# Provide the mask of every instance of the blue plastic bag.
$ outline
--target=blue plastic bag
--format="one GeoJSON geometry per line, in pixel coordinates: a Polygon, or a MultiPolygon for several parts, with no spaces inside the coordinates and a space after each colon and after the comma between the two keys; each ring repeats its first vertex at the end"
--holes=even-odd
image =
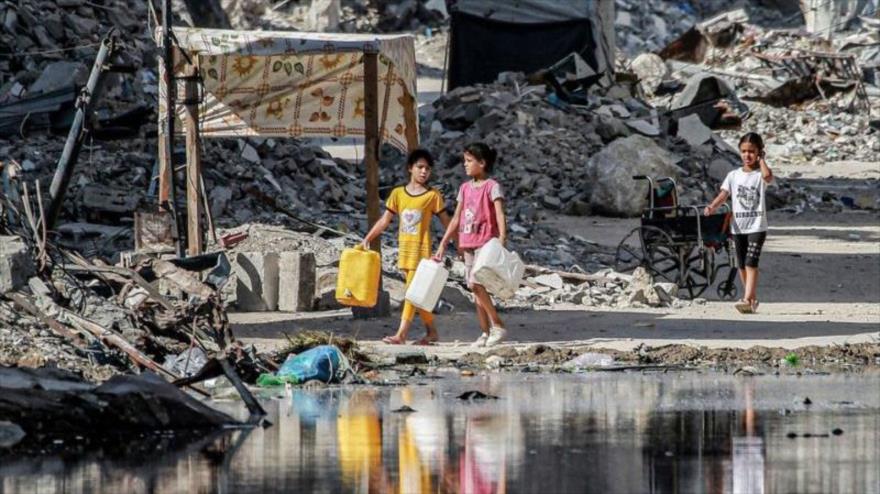
{"type": "Polygon", "coordinates": [[[321,345],[295,355],[289,355],[276,374],[261,374],[257,380],[258,385],[264,387],[280,386],[286,383],[295,384],[301,384],[311,380],[317,380],[328,384],[340,381],[350,367],[347,359],[337,347],[332,345],[321,345]]]}

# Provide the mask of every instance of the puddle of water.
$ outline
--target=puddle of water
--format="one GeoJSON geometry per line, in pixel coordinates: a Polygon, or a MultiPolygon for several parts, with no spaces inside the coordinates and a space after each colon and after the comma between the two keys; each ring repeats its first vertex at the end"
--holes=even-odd
{"type": "MultiPolygon", "coordinates": [[[[228,432],[187,445],[173,445],[163,440],[139,445],[139,453],[93,452],[85,455],[0,458],[0,493],[173,492],[311,492],[480,493],[533,492],[710,493],[831,492],[880,493],[880,375],[864,375],[736,377],[716,374],[593,374],[577,375],[495,375],[465,379],[431,379],[405,387],[330,389],[311,391],[291,390],[283,398],[265,402],[273,428],[228,432]],[[455,398],[466,390],[477,390],[500,399],[468,402],[455,398]],[[416,412],[394,412],[405,405],[416,412]]],[[[239,403],[220,403],[218,407],[242,416],[245,412],[239,403]]]]}

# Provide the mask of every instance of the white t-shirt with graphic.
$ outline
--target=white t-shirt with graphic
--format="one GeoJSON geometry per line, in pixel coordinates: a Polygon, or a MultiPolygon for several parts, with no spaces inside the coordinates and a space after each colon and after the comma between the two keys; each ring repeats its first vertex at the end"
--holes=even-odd
{"type": "Polygon", "coordinates": [[[729,172],[721,186],[721,189],[727,191],[731,197],[733,217],[732,228],[732,234],[744,234],[762,232],[768,229],[766,216],[765,197],[766,184],[760,170],[746,172],[741,168],[729,172]]]}

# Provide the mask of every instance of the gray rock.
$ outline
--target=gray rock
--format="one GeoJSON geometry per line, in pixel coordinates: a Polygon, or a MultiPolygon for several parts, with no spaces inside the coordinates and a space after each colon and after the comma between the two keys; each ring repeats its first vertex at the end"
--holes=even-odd
{"type": "Polygon", "coordinates": [[[540,275],[529,279],[533,282],[554,289],[562,289],[564,285],[562,278],[557,274],[553,273],[551,274],[540,275]]]}
{"type": "Polygon", "coordinates": [[[693,147],[699,146],[708,141],[712,138],[712,131],[701,121],[699,116],[695,114],[690,114],[678,120],[678,136],[682,138],[686,141],[693,147]]]}
{"type": "Polygon", "coordinates": [[[37,80],[29,87],[29,93],[33,94],[49,92],[74,84],[81,86],[85,84],[88,77],[88,69],[84,64],[76,62],[61,61],[57,61],[46,66],[37,80]]]}
{"type": "Polygon", "coordinates": [[[662,81],[669,75],[669,70],[662,58],[653,53],[643,53],[631,61],[630,68],[638,77],[642,86],[646,93],[653,94],[659,86],[662,81]]]}
{"type": "Polygon", "coordinates": [[[591,157],[587,164],[587,173],[594,185],[590,200],[593,210],[604,212],[608,214],[633,217],[638,216],[646,205],[646,182],[631,179],[635,175],[645,175],[653,177],[671,176],[678,179],[680,171],[670,153],[656,145],[653,140],[639,135],[634,135],[629,137],[616,140],[604,149],[591,157]]]}

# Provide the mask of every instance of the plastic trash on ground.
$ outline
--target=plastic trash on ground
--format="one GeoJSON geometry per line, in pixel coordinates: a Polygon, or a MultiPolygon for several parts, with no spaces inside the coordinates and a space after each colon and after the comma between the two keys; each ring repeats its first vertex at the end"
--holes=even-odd
{"type": "Polygon", "coordinates": [[[478,250],[473,269],[473,276],[477,282],[481,284],[492,294],[504,299],[512,297],[521,283],[525,267],[524,263],[516,253],[505,249],[497,238],[493,238],[478,250]]]}
{"type": "Polygon", "coordinates": [[[261,374],[257,380],[257,384],[264,387],[279,386],[287,383],[294,384],[300,384],[313,380],[317,380],[327,384],[339,382],[350,368],[349,362],[339,349],[333,345],[321,345],[295,355],[290,354],[276,374],[261,374]]]}
{"type": "Polygon", "coordinates": [[[449,273],[440,263],[429,259],[422,259],[419,264],[415,274],[405,294],[405,299],[410,302],[416,307],[428,311],[433,311],[445,286],[449,273]]]}
{"type": "Polygon", "coordinates": [[[605,367],[609,367],[614,364],[614,360],[612,356],[598,353],[586,352],[564,363],[562,367],[565,369],[576,371],[574,370],[605,367]]]}

